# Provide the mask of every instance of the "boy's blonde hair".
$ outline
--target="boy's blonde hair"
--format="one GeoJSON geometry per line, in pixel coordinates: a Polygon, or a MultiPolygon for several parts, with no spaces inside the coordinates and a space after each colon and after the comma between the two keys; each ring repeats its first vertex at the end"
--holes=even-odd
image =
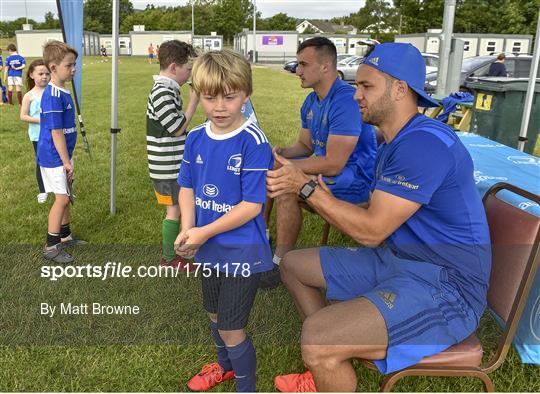
{"type": "Polygon", "coordinates": [[[252,92],[252,73],[250,65],[246,59],[239,54],[230,50],[222,50],[220,51],[210,51],[205,53],[197,58],[194,63],[192,73],[192,82],[194,90],[199,93],[214,95],[222,94],[224,95],[236,91],[243,91],[248,97],[252,92]]]}
{"type": "Polygon", "coordinates": [[[57,65],[60,64],[67,54],[71,53],[75,55],[75,58],[77,58],[78,54],[76,50],[63,42],[53,40],[44,45],[43,52],[43,60],[46,67],[50,70],[50,64],[53,63],[57,65]]]}

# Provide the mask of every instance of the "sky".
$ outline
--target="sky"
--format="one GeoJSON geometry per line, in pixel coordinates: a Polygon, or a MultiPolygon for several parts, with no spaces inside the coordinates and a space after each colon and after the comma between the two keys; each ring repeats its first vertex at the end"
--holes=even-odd
{"type": "MultiPolygon", "coordinates": [[[[321,19],[328,19],[340,16],[344,16],[357,11],[363,6],[365,0],[256,0],[257,9],[261,12],[264,18],[269,17],[277,13],[282,12],[286,13],[290,16],[298,18],[321,19]]],[[[56,13],[56,0],[0,0],[0,20],[5,21],[12,20],[26,16],[39,22],[44,21],[44,14],[49,11],[56,13]]],[[[186,4],[188,0],[130,0],[136,9],[144,9],[148,3],[158,6],[176,6],[186,4]]]]}

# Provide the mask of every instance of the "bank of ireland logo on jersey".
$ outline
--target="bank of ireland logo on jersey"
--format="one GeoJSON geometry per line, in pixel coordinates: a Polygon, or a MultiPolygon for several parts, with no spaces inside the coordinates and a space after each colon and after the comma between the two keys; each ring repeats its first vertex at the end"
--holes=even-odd
{"type": "Polygon", "coordinates": [[[205,184],[203,187],[203,194],[207,196],[212,198],[217,196],[219,194],[219,190],[216,185],[210,184],[205,184]]]}
{"type": "Polygon", "coordinates": [[[230,157],[228,161],[227,170],[231,171],[236,175],[240,175],[242,160],[242,155],[240,154],[235,154],[231,156],[230,157]]]}

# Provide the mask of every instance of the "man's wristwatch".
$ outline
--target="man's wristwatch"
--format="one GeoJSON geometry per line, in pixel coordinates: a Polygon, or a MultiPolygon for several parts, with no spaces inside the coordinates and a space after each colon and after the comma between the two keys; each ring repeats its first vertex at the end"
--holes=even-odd
{"type": "Polygon", "coordinates": [[[310,181],[304,184],[300,190],[298,194],[298,195],[302,200],[306,200],[311,196],[315,189],[318,184],[315,180],[310,180],[310,181]]]}

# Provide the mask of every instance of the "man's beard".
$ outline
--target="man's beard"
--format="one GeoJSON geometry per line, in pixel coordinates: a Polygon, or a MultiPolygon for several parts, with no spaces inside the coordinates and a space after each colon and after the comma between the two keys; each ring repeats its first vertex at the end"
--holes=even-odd
{"type": "Polygon", "coordinates": [[[371,125],[378,126],[386,120],[392,113],[392,107],[391,100],[390,89],[386,89],[384,95],[371,105],[366,114],[362,116],[362,121],[366,123],[371,125]]]}

